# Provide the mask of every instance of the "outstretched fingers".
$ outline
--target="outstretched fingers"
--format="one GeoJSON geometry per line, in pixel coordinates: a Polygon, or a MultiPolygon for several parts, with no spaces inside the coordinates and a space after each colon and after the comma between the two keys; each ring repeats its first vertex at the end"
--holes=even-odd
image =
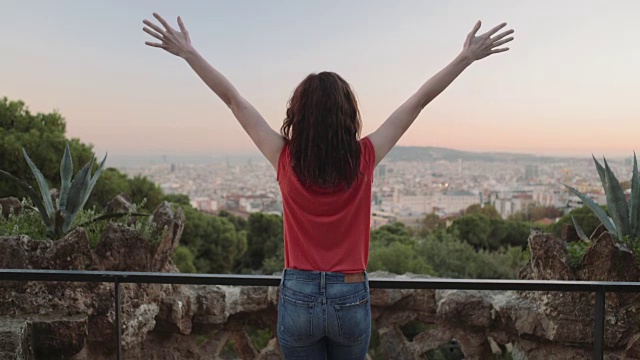
{"type": "Polygon", "coordinates": [[[143,31],[144,31],[155,38],[161,41],[164,41],[164,37],[156,32],[146,27],[143,27],[143,31]]]}
{"type": "Polygon", "coordinates": [[[514,31],[515,30],[511,29],[507,31],[505,31],[496,35],[492,38],[490,39],[494,42],[495,42],[505,37],[514,33],[514,31]]]}
{"type": "Polygon", "coordinates": [[[498,53],[507,51],[509,50],[508,46],[507,48],[501,48],[493,49],[488,53],[491,54],[498,53]]]}
{"type": "Polygon", "coordinates": [[[191,47],[191,45],[187,30],[181,18],[178,16],[178,24],[181,30],[179,31],[173,28],[168,24],[166,20],[157,13],[153,13],[153,15],[160,25],[145,19],[143,22],[146,26],[142,30],[161,42],[144,42],[148,46],[161,48],[174,55],[179,56],[183,56],[191,47]]]}
{"type": "Polygon", "coordinates": [[[180,16],[178,16],[177,21],[181,32],[187,34],[188,34],[188,32],[180,16]]]}
{"type": "Polygon", "coordinates": [[[507,23],[506,22],[498,25],[493,28],[483,35],[485,35],[489,37],[491,36],[507,25],[507,23]]]}
{"type": "Polygon", "coordinates": [[[481,22],[482,21],[478,20],[472,29],[468,36],[471,37],[475,37],[481,26],[481,22]]]}
{"type": "Polygon", "coordinates": [[[166,45],[165,45],[161,43],[157,43],[149,42],[148,41],[144,43],[149,46],[154,47],[165,49],[166,49],[166,45]]]}
{"type": "Polygon", "coordinates": [[[144,19],[146,20],[143,20],[143,24],[147,25],[150,28],[154,30],[158,33],[162,35],[165,35],[165,31],[163,30],[158,26],[152,22],[148,20],[144,19]]]}
{"type": "Polygon", "coordinates": [[[507,43],[513,40],[514,38],[512,37],[511,37],[497,41],[492,44],[492,48],[495,48],[507,43]]]}
{"type": "Polygon", "coordinates": [[[153,13],[153,15],[163,26],[167,32],[172,30],[171,26],[169,25],[165,19],[158,14],[157,13],[153,13]]]}

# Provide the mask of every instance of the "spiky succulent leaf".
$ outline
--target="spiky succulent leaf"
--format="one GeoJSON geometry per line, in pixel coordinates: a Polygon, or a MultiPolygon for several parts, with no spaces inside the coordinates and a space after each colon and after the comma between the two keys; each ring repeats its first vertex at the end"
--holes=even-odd
{"type": "Polygon", "coordinates": [[[79,210],[79,206],[84,196],[84,192],[88,186],[90,179],[90,172],[94,162],[93,157],[90,162],[86,164],[76,175],[71,184],[68,197],[67,204],[65,211],[65,219],[62,231],[67,232],[70,228],[79,210]]]}
{"type": "Polygon", "coordinates": [[[631,191],[629,199],[629,203],[630,223],[632,232],[635,237],[640,237],[640,178],[638,172],[637,157],[634,151],[634,162],[632,179],[631,186],[631,191]]]}
{"type": "Polygon", "coordinates": [[[79,212],[83,208],[91,193],[103,169],[107,157],[106,154],[92,178],[91,173],[91,169],[93,165],[93,157],[87,175],[87,179],[86,186],[83,187],[81,193],[81,197],[78,204],[74,207],[73,211],[69,211],[67,215],[67,219],[64,225],[64,231],[67,232],[73,224],[75,218],[79,212]]]}
{"type": "Polygon", "coordinates": [[[612,234],[617,234],[617,232],[614,224],[603,209],[595,202],[590,198],[576,189],[568,185],[564,184],[564,186],[581,199],[586,206],[595,214],[608,231],[612,234]]]}
{"type": "Polygon", "coordinates": [[[70,187],[71,183],[71,179],[73,174],[73,167],[72,158],[70,150],[69,143],[67,142],[64,154],[60,165],[61,187],[59,204],[59,208],[64,211],[67,205],[67,200],[70,187]]]}
{"type": "Polygon", "coordinates": [[[41,215],[42,219],[49,230],[52,230],[52,222],[50,217],[48,216],[47,211],[41,197],[38,195],[32,187],[21,180],[17,178],[11,174],[0,169],[0,175],[1,175],[17,184],[29,197],[32,201],[41,215]]]}
{"type": "Polygon", "coordinates": [[[78,211],[83,208],[87,201],[93,189],[103,170],[103,168],[107,158],[107,154],[105,154],[105,156],[99,165],[94,175],[92,177],[90,173],[89,174],[90,178],[89,183],[81,203],[79,208],[78,211]]]}
{"type": "Polygon", "coordinates": [[[629,221],[629,215],[628,206],[624,192],[621,187],[618,180],[605,159],[604,161],[605,165],[605,175],[607,186],[605,190],[608,208],[616,228],[617,232],[618,240],[621,241],[627,236],[631,235],[631,229],[629,221]]]}
{"type": "Polygon", "coordinates": [[[573,224],[580,239],[586,242],[589,242],[590,240],[576,220],[572,215],[571,217],[573,224]]]}
{"type": "Polygon", "coordinates": [[[607,184],[606,183],[606,179],[605,170],[603,166],[599,163],[593,154],[592,155],[593,159],[595,163],[599,177],[601,181],[603,187],[606,191],[607,184]]]}
{"type": "Polygon", "coordinates": [[[50,190],[48,184],[46,180],[41,172],[29,157],[26,152],[24,148],[22,148],[23,154],[27,162],[37,181],[41,196],[42,196],[44,206],[47,212],[47,216],[51,219],[54,215],[55,212],[51,197],[50,190]]]}

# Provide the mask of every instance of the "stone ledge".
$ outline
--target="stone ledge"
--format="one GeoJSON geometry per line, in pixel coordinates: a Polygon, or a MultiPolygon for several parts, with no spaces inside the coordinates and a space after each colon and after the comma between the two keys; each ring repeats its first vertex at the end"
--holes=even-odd
{"type": "Polygon", "coordinates": [[[0,359],[30,360],[34,359],[33,354],[31,333],[32,325],[30,321],[25,319],[17,319],[5,318],[0,323],[0,359]]]}

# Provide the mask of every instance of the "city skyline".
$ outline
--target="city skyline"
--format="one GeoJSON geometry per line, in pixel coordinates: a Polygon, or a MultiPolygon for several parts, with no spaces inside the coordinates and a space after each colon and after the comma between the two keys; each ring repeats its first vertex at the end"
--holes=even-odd
{"type": "Polygon", "coordinates": [[[484,22],[481,32],[504,20],[517,31],[509,52],[476,63],[422,113],[397,145],[442,147],[468,151],[527,153],[545,155],[631,157],[640,127],[634,116],[640,112],[640,102],[634,100],[634,85],[640,83],[640,75],[633,67],[640,58],[640,49],[631,45],[640,27],[633,16],[640,10],[638,2],[566,1],[549,8],[535,1],[470,3],[442,1],[373,1],[329,2],[257,1],[178,4],[166,1],[135,3],[123,1],[56,2],[4,0],[2,12],[8,15],[0,28],[8,36],[3,39],[5,53],[0,58],[1,96],[24,101],[33,112],[50,112],[56,109],[67,119],[67,135],[94,145],[95,154],[154,156],[170,155],[255,155],[260,154],[224,104],[194,75],[185,62],[164,52],[143,46],[148,37],[142,30],[142,20],[156,11],[173,23],[179,14],[184,20],[196,48],[256,106],[274,129],[279,129],[290,93],[308,73],[326,70],[336,71],[351,83],[359,99],[364,123],[363,137],[376,129],[396,107],[460,51],[464,38],[478,18],[484,22]]]}

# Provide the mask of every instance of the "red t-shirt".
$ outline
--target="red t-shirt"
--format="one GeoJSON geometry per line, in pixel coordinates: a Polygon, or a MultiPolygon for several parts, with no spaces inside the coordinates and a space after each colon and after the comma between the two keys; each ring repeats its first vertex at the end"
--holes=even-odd
{"type": "Polygon", "coordinates": [[[356,273],[365,270],[368,262],[371,206],[371,190],[375,165],[375,151],[369,138],[365,137],[359,141],[361,147],[360,176],[349,190],[323,190],[311,189],[301,184],[291,167],[289,145],[285,144],[279,157],[277,175],[282,195],[283,208],[285,267],[294,269],[349,273],[356,273]]]}

